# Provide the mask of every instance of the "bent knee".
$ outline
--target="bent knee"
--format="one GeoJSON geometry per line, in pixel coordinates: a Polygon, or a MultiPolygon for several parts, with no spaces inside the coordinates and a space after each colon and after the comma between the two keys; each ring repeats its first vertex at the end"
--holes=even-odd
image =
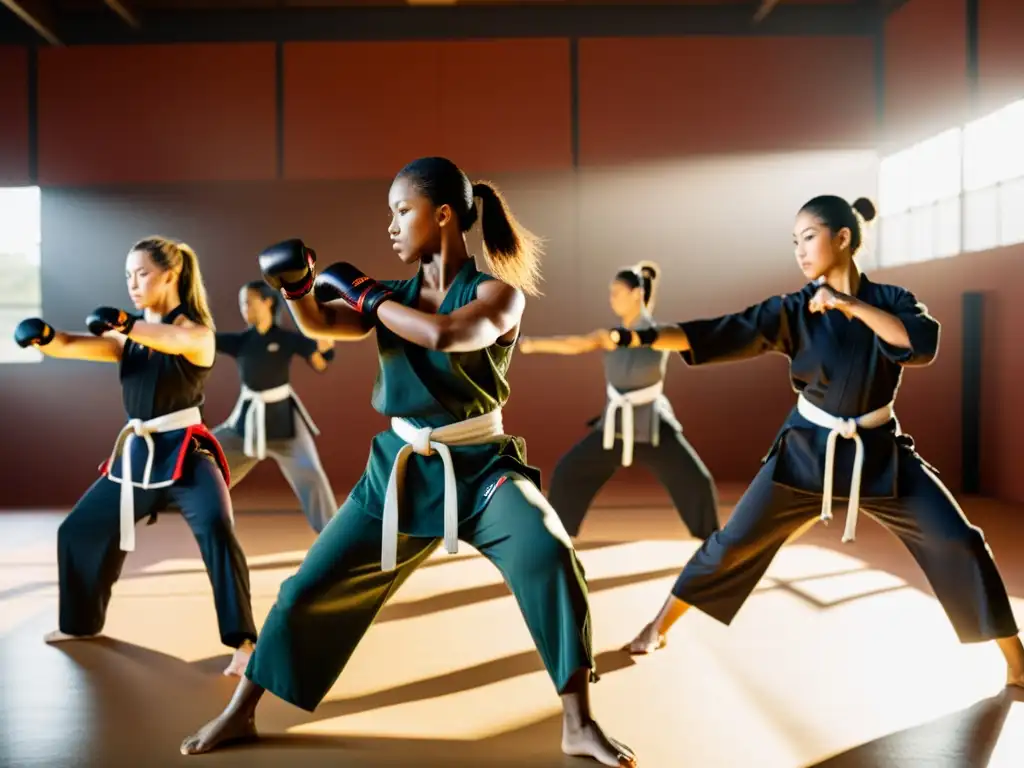
{"type": "Polygon", "coordinates": [[[561,540],[553,535],[549,534],[545,536],[539,535],[516,553],[513,563],[517,570],[531,573],[544,574],[555,573],[568,570],[574,570],[577,566],[578,561],[576,553],[570,542],[561,540]]]}
{"type": "Polygon", "coordinates": [[[940,533],[941,543],[948,547],[965,548],[970,550],[987,549],[987,543],[982,529],[965,521],[962,525],[958,525],[940,533]]]}
{"type": "Polygon", "coordinates": [[[193,520],[192,529],[197,539],[206,539],[219,540],[233,536],[233,525],[230,517],[222,509],[214,508],[202,512],[193,520]]]}
{"type": "Polygon", "coordinates": [[[107,535],[112,530],[117,530],[119,526],[119,517],[112,515],[88,515],[77,506],[72,511],[60,524],[57,531],[58,546],[62,546],[88,539],[93,539],[99,534],[107,535]]]}
{"type": "Polygon", "coordinates": [[[287,615],[298,615],[310,613],[323,598],[328,588],[319,581],[306,577],[301,569],[282,583],[274,609],[287,615]]]}

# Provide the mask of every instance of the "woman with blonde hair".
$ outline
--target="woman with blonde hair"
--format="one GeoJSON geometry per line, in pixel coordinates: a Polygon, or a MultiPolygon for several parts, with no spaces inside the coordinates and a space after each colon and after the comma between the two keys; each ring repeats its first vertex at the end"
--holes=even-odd
{"type": "MultiPolygon", "coordinates": [[[[520,348],[523,353],[572,355],[604,350],[607,402],[604,412],[588,424],[593,428],[558,461],[551,482],[549,499],[570,535],[576,536],[593,499],[621,466],[630,466],[635,460],[652,472],[668,492],[682,520],[692,535],[702,540],[718,530],[717,496],[712,476],[686,438],[663,389],[669,353],[643,348],[608,348],[600,335],[521,339],[520,348]]],[[[619,271],[608,286],[611,308],[624,327],[637,330],[654,328],[653,309],[660,268],[654,262],[645,261],[619,271]]]]}
{"type": "Polygon", "coordinates": [[[159,512],[172,505],[180,509],[196,538],[212,584],[222,643],[236,651],[224,674],[240,675],[256,641],[246,558],[235,536],[226,461],[218,443],[202,422],[203,389],[216,355],[214,327],[196,254],[188,245],[155,235],[133,245],[126,259],[127,288],[138,315],[111,307],[99,307],[86,320],[89,335],[60,332],[39,318],[24,319],[15,330],[15,341],[22,347],[34,346],[49,357],[118,363],[127,423],[118,435],[108,460],[101,466],[101,474],[58,529],[59,628],[44,638],[49,643],[95,637],[103,628],[112,588],[120,575],[126,553],[135,549],[135,523],[147,516],[151,525],[159,512]]]}

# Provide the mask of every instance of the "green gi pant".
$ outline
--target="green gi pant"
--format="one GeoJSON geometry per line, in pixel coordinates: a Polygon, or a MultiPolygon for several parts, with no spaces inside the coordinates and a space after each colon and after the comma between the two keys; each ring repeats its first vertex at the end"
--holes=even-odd
{"type": "MultiPolygon", "coordinates": [[[[397,569],[386,573],[380,570],[382,523],[350,498],[317,538],[296,574],[285,581],[260,633],[260,638],[245,674],[254,683],[297,707],[312,712],[332,687],[370,625],[391,596],[440,543],[440,539],[399,535],[397,569]]],[[[594,669],[588,596],[583,568],[558,517],[536,486],[524,478],[510,474],[497,488],[482,511],[460,525],[459,535],[497,566],[517,600],[540,655],[559,694],[579,669],[594,669]]]]}

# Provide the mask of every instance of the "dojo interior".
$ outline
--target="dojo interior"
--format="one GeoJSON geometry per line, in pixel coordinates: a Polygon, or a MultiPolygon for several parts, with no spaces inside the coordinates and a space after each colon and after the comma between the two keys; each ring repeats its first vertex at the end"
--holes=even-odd
{"type": "MultiPolygon", "coordinates": [[[[180,740],[220,711],[234,687],[217,634],[210,587],[190,531],[174,512],[143,528],[113,595],[103,641],[47,647],[40,638],[56,625],[56,528],[96,474],[125,418],[113,366],[47,359],[13,344],[12,329],[27,316],[76,332],[96,305],[126,306],[122,261],[131,243],[153,232],[184,240],[197,249],[218,328],[241,331],[237,288],[259,277],[255,254],[273,241],[301,236],[326,264],[347,259],[381,280],[409,276],[388,247],[387,189],[397,169],[416,156],[441,154],[501,188],[520,221],[545,238],[543,296],[528,303],[523,335],[583,333],[612,324],[606,285],[617,270],[645,258],[662,265],[654,315],[661,323],[721,314],[803,285],[790,247],[793,215],[814,194],[869,195],[881,210],[858,262],[873,280],[909,287],[942,324],[941,351],[932,366],[906,371],[895,407],[901,424],[990,542],[1019,620],[1024,621],[1024,486],[1020,484],[1024,305],[1024,5],[1017,0],[666,0],[662,2],[297,0],[0,0],[0,468],[0,766],[178,766],[180,740]]],[[[920,571],[896,539],[863,517],[855,544],[840,544],[841,525],[817,526],[784,550],[730,628],[694,611],[673,628],[667,649],[636,659],[620,650],[655,613],[697,541],[689,538],[660,486],[640,468],[622,469],[600,495],[576,544],[587,571],[601,680],[592,693],[597,718],[648,766],[803,768],[1024,765],[1024,694],[1003,691],[1004,661],[993,645],[960,645],[920,571]]],[[[311,715],[268,697],[259,714],[262,744],[194,758],[215,765],[584,766],[559,752],[560,707],[513,599],[496,571],[464,543],[458,556],[436,553],[391,601],[321,708],[311,715]]],[[[673,358],[664,387],[689,440],[717,480],[724,522],[794,402],[783,357],[692,369],[673,358]]],[[[505,430],[524,436],[545,478],[606,402],[601,357],[516,356],[505,430]]],[[[388,425],[368,404],[376,370],[375,346],[341,343],[326,374],[293,363],[291,380],[322,431],[317,448],[340,501],[363,472],[370,438],[388,425]]],[[[314,538],[278,470],[267,460],[232,491],[237,530],[249,562],[258,626],[314,538]]],[[[220,357],[207,387],[205,413],[210,425],[226,418],[239,392],[235,365],[220,357]]]]}

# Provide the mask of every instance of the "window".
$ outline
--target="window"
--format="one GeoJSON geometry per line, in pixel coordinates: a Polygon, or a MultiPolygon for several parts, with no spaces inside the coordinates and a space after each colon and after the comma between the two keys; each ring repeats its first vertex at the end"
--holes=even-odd
{"type": "Polygon", "coordinates": [[[1024,144],[1020,141],[1024,134],[1024,99],[967,125],[964,130],[964,190],[975,191],[1024,176],[1024,144]]]}
{"type": "Polygon", "coordinates": [[[879,174],[880,252],[877,260],[882,267],[944,257],[1024,242],[1024,218],[1018,213],[1024,209],[1024,140],[1024,99],[959,128],[952,129],[881,159],[879,174]]]}
{"type": "Polygon", "coordinates": [[[882,160],[879,167],[879,210],[881,216],[899,215],[909,210],[911,206],[911,168],[913,157],[911,150],[905,150],[882,160]]]}
{"type": "Polygon", "coordinates": [[[961,188],[963,132],[957,127],[882,159],[879,174],[879,207],[883,232],[879,264],[885,266],[928,260],[959,252],[960,211],[959,200],[961,188]],[[953,232],[956,238],[955,244],[950,243],[953,232]]]}
{"type": "Polygon", "coordinates": [[[962,130],[957,128],[920,143],[911,149],[911,207],[915,208],[932,205],[942,199],[959,195],[961,191],[962,146],[962,130]]]}
{"type": "Polygon", "coordinates": [[[14,343],[13,332],[18,323],[27,317],[41,316],[41,195],[38,187],[0,188],[0,363],[14,363],[37,362],[43,357],[36,349],[22,349],[14,343]]]}

